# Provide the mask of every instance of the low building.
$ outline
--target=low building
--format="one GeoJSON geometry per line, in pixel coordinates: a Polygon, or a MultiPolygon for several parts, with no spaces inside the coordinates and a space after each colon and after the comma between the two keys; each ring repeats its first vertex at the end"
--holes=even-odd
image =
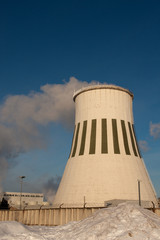
{"type": "Polygon", "coordinates": [[[21,204],[21,207],[29,206],[33,206],[44,205],[45,203],[44,201],[43,203],[44,197],[45,196],[41,193],[24,193],[23,191],[22,195],[20,192],[4,192],[1,194],[1,198],[3,198],[7,200],[10,206],[15,207],[19,207],[21,204]]]}

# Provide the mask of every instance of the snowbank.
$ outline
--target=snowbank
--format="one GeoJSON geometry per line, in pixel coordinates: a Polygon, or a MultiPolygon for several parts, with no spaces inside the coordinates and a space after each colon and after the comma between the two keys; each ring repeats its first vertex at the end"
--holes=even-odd
{"type": "Polygon", "coordinates": [[[17,239],[18,240],[38,240],[42,239],[49,240],[110,240],[160,240],[160,218],[156,215],[150,211],[134,205],[127,203],[123,203],[115,207],[110,208],[102,209],[98,211],[91,216],[81,221],[77,222],[72,222],[63,226],[53,227],[36,226],[28,227],[16,222],[0,222],[0,239],[3,240],[17,239]]]}

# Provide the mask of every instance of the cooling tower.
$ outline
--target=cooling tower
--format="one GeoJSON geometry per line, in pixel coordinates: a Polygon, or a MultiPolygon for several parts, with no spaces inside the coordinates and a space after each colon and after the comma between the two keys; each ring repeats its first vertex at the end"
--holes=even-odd
{"type": "Polygon", "coordinates": [[[135,135],[132,108],[133,95],[129,90],[119,87],[111,85],[96,85],[83,88],[76,92],[73,97],[75,104],[75,126],[70,155],[62,179],[55,197],[54,204],[65,207],[99,206],[100,207],[105,206],[106,202],[129,200],[136,201],[141,198],[141,201],[148,203],[153,207],[152,203],[157,203],[156,195],[139,150],[135,135]],[[138,181],[140,187],[138,190],[138,181]]]}

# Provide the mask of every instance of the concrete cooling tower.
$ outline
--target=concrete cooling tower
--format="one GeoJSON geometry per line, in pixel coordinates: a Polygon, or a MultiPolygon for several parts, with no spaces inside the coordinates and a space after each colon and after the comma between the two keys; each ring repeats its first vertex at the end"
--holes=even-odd
{"type": "Polygon", "coordinates": [[[70,155],[60,184],[54,201],[54,205],[66,207],[80,207],[85,206],[92,207],[96,206],[101,207],[105,206],[114,202],[120,202],[125,200],[138,201],[141,197],[141,202],[148,206],[152,206],[157,204],[156,195],[139,150],[135,134],[132,107],[133,94],[129,90],[119,87],[111,85],[96,85],[83,88],[76,92],[73,97],[75,104],[75,127],[70,155]]]}

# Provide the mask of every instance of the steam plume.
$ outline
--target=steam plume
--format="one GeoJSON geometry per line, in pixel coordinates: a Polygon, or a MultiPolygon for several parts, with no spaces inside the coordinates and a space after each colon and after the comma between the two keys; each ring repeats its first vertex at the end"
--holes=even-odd
{"type": "Polygon", "coordinates": [[[143,152],[147,152],[149,149],[148,143],[144,140],[140,140],[139,142],[139,146],[140,148],[143,152]]]}
{"type": "Polygon", "coordinates": [[[13,160],[15,158],[21,153],[29,151],[33,149],[39,149],[44,148],[46,144],[43,132],[44,127],[48,124],[52,122],[59,122],[68,127],[73,124],[74,116],[74,106],[72,98],[74,91],[89,84],[86,82],[81,82],[72,76],[69,81],[62,84],[47,84],[41,87],[41,92],[32,92],[28,95],[22,95],[8,96],[4,102],[4,103],[0,105],[0,172],[1,181],[4,176],[7,169],[13,160]]]}
{"type": "Polygon", "coordinates": [[[153,124],[151,121],[150,126],[150,135],[154,137],[155,139],[160,138],[160,123],[153,124]]]}
{"type": "Polygon", "coordinates": [[[47,200],[49,203],[53,203],[54,198],[60,182],[61,178],[60,176],[55,176],[57,177],[54,177],[48,180],[47,183],[44,184],[43,189],[44,195],[46,196],[47,200]]]}

